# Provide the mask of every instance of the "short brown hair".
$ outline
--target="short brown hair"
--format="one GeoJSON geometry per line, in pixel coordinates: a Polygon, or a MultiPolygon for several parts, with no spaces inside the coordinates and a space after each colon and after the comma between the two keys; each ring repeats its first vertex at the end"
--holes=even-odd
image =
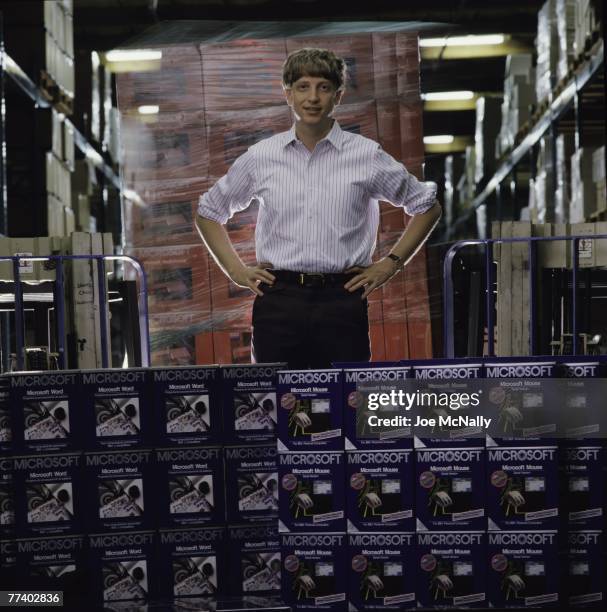
{"type": "Polygon", "coordinates": [[[283,66],[283,88],[289,88],[299,79],[304,76],[322,77],[332,82],[337,90],[341,90],[345,87],[347,72],[345,61],[330,50],[315,48],[302,48],[289,54],[283,66]]]}

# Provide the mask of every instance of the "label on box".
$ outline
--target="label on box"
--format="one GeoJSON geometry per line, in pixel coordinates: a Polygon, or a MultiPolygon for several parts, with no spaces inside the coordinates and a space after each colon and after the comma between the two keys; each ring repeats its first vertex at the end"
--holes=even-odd
{"type": "Polygon", "coordinates": [[[275,445],[264,445],[262,446],[241,446],[225,448],[226,512],[228,522],[233,523],[268,521],[278,517],[278,476],[277,453],[275,445]]]}
{"type": "Polygon", "coordinates": [[[199,529],[177,530],[161,530],[158,535],[159,539],[158,559],[159,569],[159,596],[168,598],[211,595],[216,596],[225,594],[225,575],[223,551],[225,544],[225,528],[209,528],[199,529]]]}
{"type": "Polygon", "coordinates": [[[416,490],[416,514],[417,530],[459,530],[468,531],[486,528],[485,457],[485,449],[477,447],[466,448],[456,447],[452,448],[432,448],[416,450],[415,474],[416,490]]]}
{"type": "Polygon", "coordinates": [[[279,593],[281,588],[281,561],[279,537],[275,521],[268,525],[230,525],[227,529],[227,543],[228,557],[227,574],[229,583],[228,592],[235,595],[253,595],[261,593],[279,593]]]}
{"type": "MultiPolygon", "coordinates": [[[[436,360],[423,360],[413,362],[412,377],[423,391],[432,393],[469,394],[478,391],[478,385],[474,382],[482,377],[482,363],[478,361],[436,360]]],[[[471,426],[467,427],[440,425],[441,436],[436,438],[428,437],[420,438],[416,436],[414,440],[414,448],[426,448],[452,446],[470,447],[480,443],[479,436],[483,431],[481,426],[471,426]]],[[[450,410],[445,407],[426,407],[424,416],[434,419],[449,416],[450,410]]],[[[472,412],[471,407],[462,405],[458,407],[456,414],[460,417],[465,417],[472,412]]]]}
{"type": "Polygon", "coordinates": [[[160,575],[156,567],[157,559],[155,548],[155,533],[151,531],[130,531],[123,533],[107,533],[91,534],[88,539],[89,545],[88,557],[91,586],[95,601],[145,600],[154,597],[158,579],[160,575]]]}
{"type": "Polygon", "coordinates": [[[559,562],[557,540],[557,531],[510,531],[508,532],[489,532],[487,553],[488,567],[488,597],[492,605],[497,608],[531,608],[556,606],[559,600],[559,562]]]}
{"type": "Polygon", "coordinates": [[[344,446],[343,430],[342,373],[338,370],[287,370],[278,372],[278,451],[289,451],[343,450],[344,446]]]}
{"type": "Polygon", "coordinates": [[[1,454],[12,452],[13,447],[12,443],[13,437],[9,398],[9,377],[2,375],[0,378],[0,452],[1,454]]]}
{"type": "Polygon", "coordinates": [[[42,452],[47,453],[75,450],[79,450],[81,444],[80,419],[83,411],[78,410],[83,402],[79,373],[74,371],[64,372],[43,372],[12,374],[8,376],[10,383],[10,404],[13,415],[13,442],[15,450],[26,453],[42,452]]]}
{"type": "Polygon", "coordinates": [[[77,590],[86,593],[86,539],[84,535],[79,534],[16,540],[17,571],[20,584],[27,584],[27,589],[38,590],[46,590],[53,589],[65,591],[72,591],[77,590]]]}
{"type": "Polygon", "coordinates": [[[127,369],[115,370],[107,369],[105,370],[82,371],[82,378],[87,400],[83,413],[87,414],[86,431],[89,441],[89,448],[96,449],[116,450],[128,448],[141,447],[152,443],[152,406],[149,394],[147,369],[127,369]]]}
{"type": "Polygon", "coordinates": [[[221,443],[221,415],[219,381],[220,374],[218,366],[201,367],[151,368],[152,394],[154,399],[157,428],[157,446],[168,446],[206,444],[211,445],[221,443]]]}
{"type": "Polygon", "coordinates": [[[368,450],[360,451],[346,451],[347,532],[384,531],[388,530],[399,531],[411,530],[415,528],[413,513],[415,495],[414,478],[413,451],[401,449],[383,450],[368,450]]]}
{"type": "Polygon", "coordinates": [[[132,529],[151,528],[155,525],[157,492],[156,487],[157,476],[155,472],[154,456],[151,450],[134,449],[112,452],[86,453],[84,457],[85,480],[88,490],[86,502],[89,531],[101,530],[106,531],[132,529]]]}
{"type": "Polygon", "coordinates": [[[347,582],[346,575],[347,537],[345,533],[311,533],[281,533],[282,583],[282,600],[296,612],[319,610],[337,610],[341,612],[346,608],[346,598],[347,582]]]}
{"type": "Polygon", "coordinates": [[[399,610],[416,607],[415,582],[415,533],[385,533],[357,533],[348,535],[348,598],[350,611],[399,610]]]}
{"type": "Polygon", "coordinates": [[[287,366],[282,364],[262,364],[225,366],[221,368],[224,424],[224,441],[229,444],[240,444],[252,442],[276,442],[277,415],[277,399],[276,394],[277,372],[287,366]]]}
{"type": "Polygon", "coordinates": [[[599,531],[572,531],[567,534],[566,567],[565,596],[570,606],[575,607],[601,607],[607,596],[605,589],[605,576],[607,572],[607,559],[603,553],[604,532],[599,531]]]}
{"type": "Polygon", "coordinates": [[[156,487],[157,495],[154,503],[158,513],[158,523],[161,528],[212,525],[223,524],[225,518],[224,509],[223,460],[221,448],[180,447],[169,449],[156,449],[156,487]]]}
{"type": "Polygon", "coordinates": [[[336,452],[314,453],[278,453],[279,469],[279,531],[284,532],[311,529],[316,531],[327,530],[345,531],[345,493],[344,489],[345,471],[345,454],[336,452]]]}
{"type": "Polygon", "coordinates": [[[493,447],[487,449],[487,506],[488,526],[489,530],[558,529],[559,523],[557,448],[553,446],[530,446],[528,447],[493,447]]]}
{"type": "Polygon", "coordinates": [[[561,484],[561,499],[564,507],[563,511],[570,527],[577,530],[582,529],[601,529],[604,522],[604,508],[606,500],[604,481],[605,483],[605,448],[601,446],[579,446],[571,444],[559,448],[559,472],[561,484]]]}
{"type": "Polygon", "coordinates": [[[14,486],[13,477],[13,457],[8,458],[0,457],[0,536],[11,533],[14,527],[15,519],[14,486]]]}
{"type": "Polygon", "coordinates": [[[523,443],[542,442],[549,445],[550,436],[556,437],[557,429],[557,421],[552,403],[544,397],[545,387],[540,380],[553,377],[555,370],[555,362],[529,359],[509,359],[491,359],[485,361],[485,379],[495,379],[495,384],[489,391],[489,401],[498,408],[499,435],[487,436],[487,446],[519,446],[523,443]],[[514,378],[518,381],[507,381],[514,378]]]}
{"type": "Polygon", "coordinates": [[[14,539],[4,539],[0,538],[0,587],[5,588],[14,588],[16,584],[16,544],[14,539]]]}
{"type": "Polygon", "coordinates": [[[486,607],[486,534],[482,532],[426,532],[417,534],[416,562],[417,572],[417,579],[416,583],[418,600],[421,607],[486,607]]]}
{"type": "Polygon", "coordinates": [[[80,454],[68,454],[22,456],[14,458],[14,470],[16,537],[52,535],[81,532],[82,522],[82,505],[84,496],[80,454]]]}
{"type": "MultiPolygon", "coordinates": [[[[375,437],[366,437],[374,432],[368,430],[367,418],[372,413],[367,409],[368,393],[388,393],[394,389],[398,389],[400,384],[410,377],[410,367],[382,367],[378,364],[369,364],[369,368],[352,367],[343,369],[343,400],[346,435],[345,446],[346,450],[408,448],[412,447],[411,429],[407,428],[391,431],[388,435],[380,433],[375,437]]],[[[401,409],[395,406],[394,413],[398,413],[401,409]]],[[[384,408],[385,417],[390,416],[384,408]]]]}

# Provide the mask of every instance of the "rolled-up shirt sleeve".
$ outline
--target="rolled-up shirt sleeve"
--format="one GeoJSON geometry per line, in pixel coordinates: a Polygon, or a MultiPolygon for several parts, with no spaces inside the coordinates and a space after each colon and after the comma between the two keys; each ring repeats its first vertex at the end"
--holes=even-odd
{"type": "Polygon", "coordinates": [[[437,187],[435,183],[420,181],[406,170],[403,164],[397,161],[378,146],[373,159],[373,167],[370,190],[373,198],[379,200],[387,201],[395,206],[402,207],[409,216],[423,213],[430,209],[436,200],[437,187]]]}
{"type": "Polygon", "coordinates": [[[234,161],[226,175],[217,181],[209,191],[200,196],[197,211],[199,216],[219,223],[223,225],[237,212],[245,210],[255,197],[255,188],[254,171],[255,163],[254,154],[250,149],[234,161]]]}

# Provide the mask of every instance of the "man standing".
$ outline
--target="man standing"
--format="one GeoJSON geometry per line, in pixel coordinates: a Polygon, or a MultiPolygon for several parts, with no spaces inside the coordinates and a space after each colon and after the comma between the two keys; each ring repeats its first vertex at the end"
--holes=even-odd
{"type": "Polygon", "coordinates": [[[291,129],[255,144],[234,162],[228,173],[200,198],[196,224],[203,240],[223,272],[238,286],[248,288],[257,295],[253,308],[252,356],[256,362],[287,362],[291,368],[328,368],[333,361],[369,361],[370,353],[366,296],[384,284],[404,266],[421,246],[440,218],[441,209],[436,199],[436,188],[420,182],[371,139],[343,131],[331,116],[345,92],[346,63],[330,51],[319,49],[302,49],[289,54],[283,69],[283,87],[296,121],[291,129]],[[255,237],[258,266],[247,266],[239,259],[223,226],[234,213],[245,209],[254,198],[260,202],[255,237]],[[403,208],[413,217],[389,255],[372,264],[379,221],[379,199],[403,208]]]}

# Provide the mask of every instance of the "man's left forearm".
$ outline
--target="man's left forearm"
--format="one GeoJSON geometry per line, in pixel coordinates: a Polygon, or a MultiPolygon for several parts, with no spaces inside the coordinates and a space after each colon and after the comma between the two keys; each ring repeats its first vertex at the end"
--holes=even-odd
{"type": "Polygon", "coordinates": [[[413,216],[409,222],[405,230],[397,242],[392,248],[390,252],[398,257],[401,261],[401,265],[405,265],[415,254],[424,243],[438,222],[442,214],[442,209],[437,200],[434,204],[427,212],[413,216]]]}
{"type": "Polygon", "coordinates": [[[434,205],[424,213],[413,216],[402,235],[391,250],[391,254],[398,257],[397,262],[387,256],[365,268],[354,267],[345,272],[358,272],[355,276],[345,283],[344,288],[351,292],[356,291],[362,287],[365,289],[360,298],[365,299],[370,293],[384,284],[393,276],[411,259],[423,244],[436,225],[442,213],[441,205],[436,200],[434,205]]]}

